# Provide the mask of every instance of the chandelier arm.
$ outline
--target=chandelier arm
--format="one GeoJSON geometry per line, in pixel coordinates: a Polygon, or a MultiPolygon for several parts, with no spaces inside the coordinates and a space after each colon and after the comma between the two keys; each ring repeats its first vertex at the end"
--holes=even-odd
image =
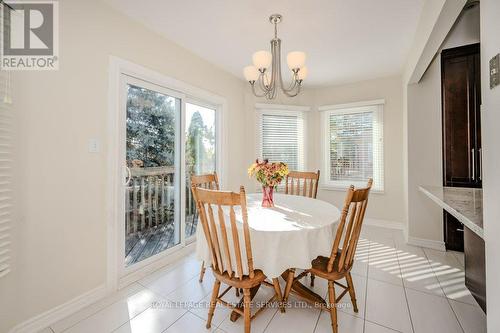
{"type": "Polygon", "coordinates": [[[302,87],[301,83],[299,83],[297,84],[297,88],[295,92],[296,93],[293,93],[289,91],[284,91],[284,94],[288,96],[289,97],[294,97],[298,95],[301,91],[301,87],[302,87]]]}
{"type": "MultiPolygon", "coordinates": [[[[292,91],[296,88],[297,84],[297,82],[295,79],[295,73],[294,76],[293,81],[289,87],[289,89],[285,88],[281,71],[281,58],[278,64],[278,69],[279,77],[280,87],[283,93],[290,97],[294,97],[299,93],[294,94],[293,96],[291,95],[292,91]]],[[[280,43],[278,43],[278,51],[279,59],[280,57],[281,51],[280,43]]]]}
{"type": "Polygon", "coordinates": [[[261,98],[259,97],[263,97],[267,96],[267,92],[264,91],[262,94],[258,94],[255,87],[255,84],[251,84],[252,88],[252,91],[254,95],[255,96],[261,98]]]}
{"type": "Polygon", "coordinates": [[[293,74],[292,81],[289,86],[287,90],[290,91],[291,91],[295,89],[298,83],[298,74],[296,72],[292,71],[293,74]]]}
{"type": "Polygon", "coordinates": [[[259,82],[259,87],[264,93],[268,94],[271,90],[271,86],[268,81],[268,85],[266,85],[266,81],[265,83],[266,78],[264,74],[265,73],[261,73],[258,80],[259,82]]]}

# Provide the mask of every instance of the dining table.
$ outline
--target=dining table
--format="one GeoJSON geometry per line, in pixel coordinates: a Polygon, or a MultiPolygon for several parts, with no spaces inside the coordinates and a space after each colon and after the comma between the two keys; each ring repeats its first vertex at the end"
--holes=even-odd
{"type": "MultiPolygon", "coordinates": [[[[336,227],[340,218],[340,211],[336,206],[321,200],[302,196],[278,193],[274,193],[274,207],[262,207],[262,193],[252,193],[246,195],[248,221],[254,268],[262,270],[269,279],[281,277],[287,280],[289,269],[307,269],[311,267],[311,261],[320,255],[329,257],[331,251],[336,232],[336,227]]],[[[196,256],[207,263],[211,263],[210,252],[204,234],[203,228],[199,227],[196,232],[196,256]]],[[[292,291],[311,303],[318,303],[325,304],[323,298],[304,286],[297,280],[291,285],[292,291]]],[[[235,207],[236,221],[238,229],[243,229],[242,215],[240,207],[235,207]]],[[[229,211],[223,210],[225,219],[229,221],[229,211]]],[[[231,320],[237,320],[238,314],[234,311],[231,320]]],[[[240,241],[243,245],[243,232],[240,232],[240,241]]],[[[258,287],[251,291],[252,298],[257,291],[258,287]]],[[[248,267],[243,267],[243,273],[248,273],[248,267]]]]}

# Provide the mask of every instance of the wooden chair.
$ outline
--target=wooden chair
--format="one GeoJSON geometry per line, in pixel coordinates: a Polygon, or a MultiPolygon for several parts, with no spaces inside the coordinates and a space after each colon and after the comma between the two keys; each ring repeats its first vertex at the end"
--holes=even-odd
{"type": "MultiPolygon", "coordinates": [[[[319,256],[311,262],[311,268],[297,277],[288,280],[294,281],[301,278],[309,272],[320,278],[328,280],[328,301],[326,305],[330,313],[332,329],[334,333],[338,333],[337,316],[337,310],[336,305],[346,293],[349,293],[354,311],[358,313],[358,310],[352,277],[350,272],[354,263],[354,258],[368,201],[369,193],[373,182],[370,178],[366,188],[356,189],[351,185],[347,192],[344,205],[331,252],[330,257],[319,256]],[[344,290],[337,298],[335,294],[335,285],[341,286],[344,290]],[[338,280],[346,278],[347,285],[339,283],[338,280]]],[[[291,288],[287,282],[284,299],[287,299],[291,288]]],[[[288,272],[293,275],[293,269],[288,272]]]]}
{"type": "MultiPolygon", "coordinates": [[[[320,170],[317,170],[317,172],[308,172],[292,171],[286,176],[285,181],[285,194],[298,195],[316,199],[319,183],[320,174],[320,170]]],[[[311,272],[310,280],[310,284],[312,288],[314,286],[314,282],[315,276],[311,272]]]]}
{"type": "MultiPolygon", "coordinates": [[[[191,186],[199,187],[207,189],[219,190],[219,182],[218,177],[216,172],[214,170],[213,174],[195,175],[191,175],[191,186]]],[[[199,283],[203,282],[203,278],[206,270],[204,260],[201,265],[200,273],[199,278],[199,283]]],[[[197,214],[197,210],[194,211],[192,225],[194,225],[198,217],[197,214]]]]}
{"type": "Polygon", "coordinates": [[[281,302],[281,292],[278,278],[273,279],[273,284],[267,283],[265,274],[260,270],[253,267],[252,249],[248,222],[246,196],[244,187],[240,187],[240,193],[208,190],[193,186],[192,189],[197,205],[206,240],[210,251],[212,263],[212,269],[215,279],[210,305],[206,327],[210,328],[217,302],[231,308],[244,317],[244,333],[250,333],[250,321],[267,307],[268,303],[274,300],[281,302]],[[275,292],[272,298],[252,316],[250,307],[251,297],[251,289],[254,289],[262,284],[273,287],[275,292]],[[232,288],[243,289],[243,302],[242,307],[234,306],[221,298],[232,288]],[[240,206],[243,221],[242,225],[244,244],[240,244],[240,231],[237,226],[236,217],[234,208],[240,206]],[[223,207],[228,207],[229,213],[229,222],[227,226],[223,211],[223,207]],[[228,287],[219,295],[220,283],[225,283],[228,287]],[[243,258],[247,259],[247,266],[243,267],[243,258]],[[217,220],[214,216],[214,208],[217,209],[217,220]],[[249,270],[247,274],[243,274],[245,269],[249,270]]]}
{"type": "Polygon", "coordinates": [[[319,169],[317,172],[306,172],[292,171],[286,176],[285,181],[285,194],[300,195],[311,198],[316,198],[317,195],[320,173],[319,169]]]}

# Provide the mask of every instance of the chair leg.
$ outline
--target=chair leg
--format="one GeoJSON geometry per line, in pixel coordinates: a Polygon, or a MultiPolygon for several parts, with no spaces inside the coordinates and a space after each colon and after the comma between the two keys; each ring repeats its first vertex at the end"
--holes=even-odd
{"type": "Polygon", "coordinates": [[[239,288],[236,288],[235,286],[235,293],[236,297],[240,297],[240,293],[239,288]]]}
{"type": "Polygon", "coordinates": [[[283,303],[286,303],[288,300],[289,295],[292,287],[293,281],[295,274],[295,269],[289,269],[286,283],[285,290],[283,298],[283,303]]]}
{"type": "Polygon", "coordinates": [[[350,298],[353,305],[354,312],[358,313],[358,310],[355,292],[354,286],[352,278],[350,271],[346,276],[347,285],[349,289],[350,298]]]}
{"type": "Polygon", "coordinates": [[[334,333],[338,333],[337,315],[336,300],[334,282],[332,281],[328,281],[328,287],[329,301],[328,305],[331,318],[332,332],[334,333]]]}
{"type": "Polygon", "coordinates": [[[244,332],[246,333],[250,333],[251,323],[251,306],[250,308],[251,296],[250,289],[243,289],[244,305],[244,332]]]}
{"type": "Polygon", "coordinates": [[[276,296],[280,309],[281,313],[284,313],[285,311],[284,303],[283,300],[280,286],[278,278],[274,278],[272,279],[275,292],[276,296]]]}
{"type": "Polygon", "coordinates": [[[203,260],[201,266],[200,270],[199,281],[200,283],[203,282],[203,279],[206,268],[205,267],[205,263],[203,260]]]}
{"type": "Polygon", "coordinates": [[[315,275],[312,273],[310,273],[310,286],[313,287],[314,287],[315,275]]]}
{"type": "Polygon", "coordinates": [[[214,313],[217,301],[219,291],[221,283],[218,279],[214,283],[209,309],[207,322],[206,327],[208,330],[211,326],[211,323],[214,313]]]}

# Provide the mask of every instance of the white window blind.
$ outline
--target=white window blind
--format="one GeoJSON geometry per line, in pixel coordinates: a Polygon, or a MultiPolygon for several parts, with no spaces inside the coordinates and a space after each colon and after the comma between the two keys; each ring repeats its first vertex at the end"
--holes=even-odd
{"type": "Polygon", "coordinates": [[[4,276],[10,272],[10,252],[11,238],[10,234],[11,208],[12,203],[11,200],[11,157],[11,128],[10,87],[10,73],[4,71],[0,71],[0,277],[4,276]]]}
{"type": "Polygon", "coordinates": [[[358,187],[365,186],[368,179],[372,177],[374,182],[373,191],[384,191],[383,136],[383,108],[382,104],[351,107],[343,107],[325,110],[322,117],[324,132],[324,165],[326,178],[325,185],[333,187],[346,188],[352,184],[358,187]]]}
{"type": "Polygon", "coordinates": [[[299,111],[277,110],[261,110],[259,118],[258,131],[259,156],[272,162],[283,162],[287,164],[290,170],[302,170],[304,167],[304,119],[303,112],[299,111]]]}

